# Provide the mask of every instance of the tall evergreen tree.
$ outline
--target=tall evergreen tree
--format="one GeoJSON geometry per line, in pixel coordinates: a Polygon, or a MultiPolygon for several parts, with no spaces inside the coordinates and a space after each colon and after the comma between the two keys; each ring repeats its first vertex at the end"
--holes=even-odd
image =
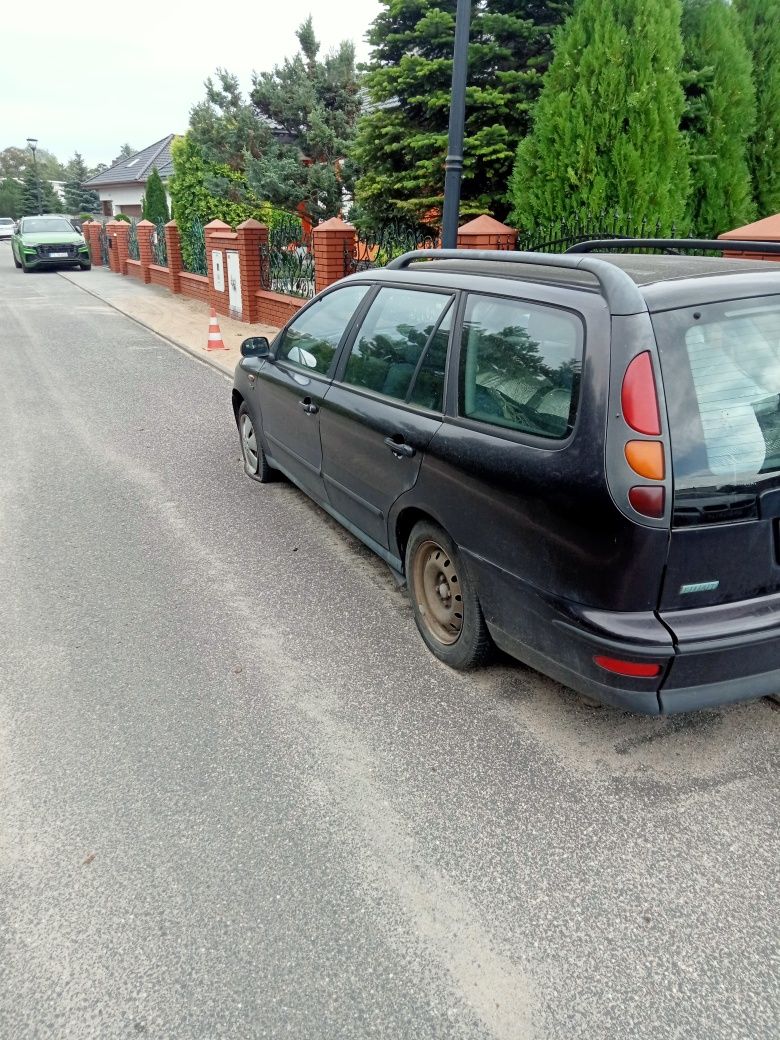
{"type": "Polygon", "coordinates": [[[564,218],[614,207],[640,221],[645,218],[668,228],[683,218],[688,179],[685,147],[678,130],[684,102],[678,74],[682,55],[679,0],[580,0],[573,14],[557,36],[555,52],[535,114],[533,131],[519,146],[510,185],[514,222],[522,229],[564,218]]]}
{"type": "Polygon", "coordinates": [[[143,201],[143,218],[156,224],[167,223],[170,219],[168,203],[166,192],[157,168],[154,166],[147,180],[143,201]]]}
{"type": "Polygon", "coordinates": [[[89,172],[80,153],[76,152],[66,168],[66,179],[64,187],[66,211],[71,214],[90,213],[98,212],[100,208],[99,194],[82,186],[89,177],[89,172]]]}
{"type": "Polygon", "coordinates": [[[23,216],[36,215],[40,213],[62,213],[62,203],[60,199],[49,180],[36,175],[34,168],[31,164],[24,173],[22,188],[23,193],[22,200],[23,216]],[[40,208],[38,190],[40,185],[40,208]]]}
{"type": "Polygon", "coordinates": [[[727,0],[684,0],[682,25],[685,51],[683,80],[686,94],[686,107],[682,125],[688,141],[691,165],[691,192],[689,202],[689,222],[695,234],[715,236],[751,221],[755,215],[747,153],[747,143],[755,125],[755,99],[750,56],[741,33],[735,10],[727,0]]]}
{"type": "Polygon", "coordinates": [[[125,143],[121,147],[118,155],[111,161],[111,167],[126,159],[130,158],[136,151],[129,143],[125,143]]]}
{"type": "Polygon", "coordinates": [[[755,131],[748,145],[748,160],[751,171],[754,197],[760,218],[780,212],[780,0],[734,0],[745,40],[753,61],[753,75],[757,106],[755,131]]]}
{"type": "Polygon", "coordinates": [[[319,46],[310,17],[299,28],[296,34],[301,49],[299,53],[271,71],[254,76],[251,99],[262,121],[281,130],[260,158],[247,157],[247,181],[256,195],[284,208],[293,209],[302,204],[312,221],[336,215],[342,207],[342,180],[339,167],[350,147],[361,106],[353,43],[345,41],[329,54],[319,58],[319,46]]]}
{"type": "Polygon", "coordinates": [[[258,158],[266,151],[272,141],[271,129],[267,122],[259,120],[254,106],[243,97],[238,77],[219,67],[216,72],[216,79],[209,77],[205,82],[206,98],[191,109],[188,136],[191,142],[199,148],[205,161],[213,166],[228,166],[233,171],[244,173],[247,155],[258,158]]]}
{"type": "MultiPolygon", "coordinates": [[[[370,102],[361,122],[352,156],[358,175],[355,194],[360,207],[379,217],[402,215],[419,219],[442,205],[457,0],[381,0],[383,8],[369,30],[368,39],[373,48],[366,81],[370,102]]],[[[572,7],[572,0],[485,0],[473,6],[470,31],[468,81],[461,210],[465,215],[486,212],[503,219],[508,211],[504,193],[518,142],[529,130],[529,112],[540,91],[543,74],[550,59],[552,32],[572,7]]]]}

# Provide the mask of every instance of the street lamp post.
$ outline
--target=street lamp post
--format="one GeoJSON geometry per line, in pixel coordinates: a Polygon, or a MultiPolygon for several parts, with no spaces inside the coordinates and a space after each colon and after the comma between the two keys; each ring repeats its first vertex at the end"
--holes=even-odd
{"type": "Polygon", "coordinates": [[[457,244],[461,182],[463,163],[465,116],[465,98],[468,67],[468,49],[471,9],[471,0],[458,0],[457,4],[448,144],[448,153],[445,163],[445,176],[442,224],[442,248],[455,248],[457,244]]]}
{"type": "Polygon", "coordinates": [[[36,181],[38,208],[39,216],[42,212],[42,200],[40,179],[38,175],[36,153],[38,141],[34,138],[28,138],[27,143],[31,151],[33,156],[34,172],[36,181]]]}

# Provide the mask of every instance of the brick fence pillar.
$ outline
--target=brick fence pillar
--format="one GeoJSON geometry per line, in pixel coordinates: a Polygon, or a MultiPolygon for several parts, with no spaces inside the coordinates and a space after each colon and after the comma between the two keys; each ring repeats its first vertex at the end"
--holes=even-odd
{"type": "Polygon", "coordinates": [[[165,237],[168,263],[169,279],[169,288],[172,293],[177,294],[181,293],[181,273],[183,269],[180,234],[176,221],[172,220],[165,225],[165,237]]]}
{"type": "Polygon", "coordinates": [[[91,263],[94,265],[102,265],[102,259],[100,245],[100,224],[93,221],[87,221],[82,226],[82,231],[90,251],[91,263]]]}
{"type": "Polygon", "coordinates": [[[515,250],[518,236],[516,230],[501,223],[488,215],[482,215],[461,226],[458,231],[457,244],[458,248],[465,249],[494,250],[515,250]]]}
{"type": "Polygon", "coordinates": [[[226,249],[231,248],[237,249],[237,237],[229,225],[219,220],[215,220],[204,226],[207,266],[209,305],[215,309],[218,314],[229,316],[229,299],[226,249]],[[223,291],[219,291],[215,286],[214,273],[214,255],[215,251],[221,254],[223,291]]]}
{"type": "Polygon", "coordinates": [[[117,269],[120,274],[127,275],[127,260],[129,256],[129,238],[130,226],[127,222],[121,221],[116,221],[113,229],[114,245],[114,251],[116,254],[117,269]]]}
{"type": "Polygon", "coordinates": [[[342,278],[346,272],[345,255],[351,255],[356,243],[356,232],[354,226],[345,222],[340,217],[334,217],[314,228],[312,233],[315,264],[315,290],[318,292],[342,278]]]}
{"type": "Polygon", "coordinates": [[[149,268],[154,259],[151,238],[151,234],[155,230],[155,226],[150,220],[141,220],[136,227],[139,250],[139,259],[141,267],[142,278],[144,282],[148,284],[151,280],[149,268]]]}
{"type": "Polygon", "coordinates": [[[263,224],[250,218],[236,227],[238,245],[241,281],[242,313],[242,321],[257,323],[259,319],[259,305],[256,293],[261,287],[260,271],[261,267],[260,249],[262,244],[268,244],[268,228],[263,224]]]}

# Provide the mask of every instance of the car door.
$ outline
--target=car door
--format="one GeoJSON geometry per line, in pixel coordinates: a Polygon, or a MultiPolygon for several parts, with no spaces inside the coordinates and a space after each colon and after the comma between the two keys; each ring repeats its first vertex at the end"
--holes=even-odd
{"type": "Polygon", "coordinates": [[[361,302],[371,287],[366,282],[339,287],[313,301],[283,330],[274,345],[272,358],[258,370],[255,384],[267,454],[305,491],[320,501],[326,498],[322,474],[322,456],[320,440],[320,408],[331,379],[338,349],[361,302]]]}
{"type": "Polygon", "coordinates": [[[339,364],[338,374],[323,403],[320,428],[323,457],[323,474],[330,503],[344,517],[379,546],[388,547],[387,515],[396,499],[416,482],[425,449],[441,423],[445,365],[455,297],[454,293],[396,286],[382,286],[371,301],[339,364]]]}

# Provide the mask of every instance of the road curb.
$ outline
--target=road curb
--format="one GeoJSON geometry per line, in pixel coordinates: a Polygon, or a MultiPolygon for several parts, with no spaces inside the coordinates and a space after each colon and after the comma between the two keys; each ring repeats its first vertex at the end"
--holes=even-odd
{"type": "Polygon", "coordinates": [[[62,278],[112,309],[126,317],[167,343],[182,351],[228,378],[233,378],[233,369],[225,367],[217,360],[201,353],[196,349],[161,332],[139,318],[123,309],[82,284],[78,281],[68,277],[66,272],[58,271],[57,274],[62,278]]]}

